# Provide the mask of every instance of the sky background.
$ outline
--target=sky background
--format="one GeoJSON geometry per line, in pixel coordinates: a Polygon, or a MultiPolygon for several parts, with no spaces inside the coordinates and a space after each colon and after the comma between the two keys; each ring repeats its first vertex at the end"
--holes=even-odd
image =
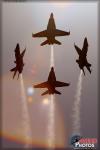
{"type": "MultiPolygon", "coordinates": [[[[13,74],[9,70],[14,67],[14,59],[15,61],[14,50],[18,42],[20,44],[21,52],[26,46],[26,51],[24,59],[25,65],[23,72],[23,76],[25,85],[26,93],[27,95],[27,89],[37,83],[44,81],[46,81],[50,70],[50,51],[51,47],[48,45],[41,47],[39,43],[44,42],[45,38],[32,38],[32,34],[46,29],[49,17],[52,11],[53,12],[57,28],[62,30],[69,31],[70,29],[70,36],[60,37],[55,38],[63,43],[60,45],[54,45],[55,69],[56,76],[58,80],[65,82],[69,82],[72,84],[68,87],[57,89],[62,92],[62,95],[56,95],[55,101],[56,105],[55,108],[56,112],[55,113],[56,119],[55,123],[56,135],[56,142],[58,147],[60,146],[64,147],[68,146],[69,139],[72,134],[72,109],[75,98],[77,83],[80,70],[76,62],[78,55],[74,48],[74,43],[82,49],[84,38],[87,37],[89,45],[88,57],[88,61],[92,64],[92,72],[91,76],[85,68],[86,76],[83,76],[83,82],[81,102],[81,131],[83,137],[97,137],[97,124],[98,118],[97,114],[98,110],[98,68],[98,6],[97,2],[80,2],[82,3],[77,2],[55,3],[45,2],[7,3],[3,2],[2,5],[2,118],[3,130],[4,136],[13,137],[20,139],[19,137],[23,137],[22,129],[21,124],[21,116],[22,108],[20,94],[20,82],[17,77],[13,80],[12,78],[13,74]]],[[[38,90],[36,89],[32,98],[33,99],[30,103],[28,95],[27,96],[28,107],[30,116],[31,123],[33,144],[38,146],[42,146],[46,144],[46,130],[48,119],[48,109],[49,105],[43,105],[43,100],[49,98],[49,96],[40,97],[43,90],[38,90]]]]}

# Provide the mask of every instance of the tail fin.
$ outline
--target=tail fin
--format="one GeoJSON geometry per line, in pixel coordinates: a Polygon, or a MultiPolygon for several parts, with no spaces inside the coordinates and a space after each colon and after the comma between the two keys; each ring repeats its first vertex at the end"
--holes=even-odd
{"type": "Polygon", "coordinates": [[[47,40],[42,43],[41,42],[41,46],[48,44],[50,42],[47,40]]]}
{"type": "Polygon", "coordinates": [[[26,47],[21,54],[22,57],[22,59],[26,51],[26,47]]]}
{"type": "Polygon", "coordinates": [[[49,92],[48,90],[46,91],[40,95],[42,95],[42,96],[50,93],[49,92]]]}
{"type": "MultiPolygon", "coordinates": [[[[47,40],[45,41],[42,43],[41,42],[41,46],[48,44],[50,45],[51,43],[50,44],[48,40],[47,40]]],[[[55,39],[53,42],[56,44],[61,45],[61,42],[60,42],[55,39]]]]}
{"type": "Polygon", "coordinates": [[[59,41],[55,39],[54,42],[56,44],[61,45],[61,41],[60,43],[59,41]]]}
{"type": "Polygon", "coordinates": [[[61,93],[58,91],[56,90],[54,91],[55,93],[60,95],[61,93]]]}

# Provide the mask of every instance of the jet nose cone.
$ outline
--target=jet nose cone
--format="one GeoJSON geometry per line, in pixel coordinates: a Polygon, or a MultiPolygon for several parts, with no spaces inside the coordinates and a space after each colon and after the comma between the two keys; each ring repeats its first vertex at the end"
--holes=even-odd
{"type": "Polygon", "coordinates": [[[50,17],[53,18],[53,14],[52,12],[50,17]]]}
{"type": "Polygon", "coordinates": [[[16,47],[19,47],[19,43],[17,43],[16,47]]]}
{"type": "Polygon", "coordinates": [[[54,67],[51,67],[51,70],[54,70],[54,67]]]}
{"type": "Polygon", "coordinates": [[[16,48],[17,51],[19,48],[19,43],[17,43],[16,48]]]}
{"type": "Polygon", "coordinates": [[[84,41],[87,46],[88,44],[87,37],[86,36],[84,41]]]}
{"type": "Polygon", "coordinates": [[[87,38],[86,36],[85,39],[85,43],[88,43],[87,38]]]}

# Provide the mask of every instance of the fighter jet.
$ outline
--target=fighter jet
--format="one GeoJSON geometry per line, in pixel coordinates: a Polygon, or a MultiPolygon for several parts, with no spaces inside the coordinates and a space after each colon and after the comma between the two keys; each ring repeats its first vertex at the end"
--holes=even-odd
{"type": "Polygon", "coordinates": [[[46,88],[49,90],[45,91],[42,95],[41,93],[42,96],[48,94],[55,94],[53,93],[58,94],[62,94],[54,88],[59,87],[68,86],[71,84],[62,82],[56,80],[55,71],[54,73],[54,68],[52,67],[50,72],[49,75],[48,80],[47,81],[37,85],[34,85],[34,88],[46,88]]]}
{"type": "Polygon", "coordinates": [[[56,29],[55,21],[53,15],[53,13],[51,13],[47,27],[47,29],[38,33],[34,34],[32,34],[32,37],[45,37],[48,39],[42,43],[41,42],[41,46],[48,44],[51,45],[56,44],[61,45],[61,42],[58,41],[54,38],[57,36],[63,36],[70,35],[70,30],[69,32],[58,30],[60,29],[56,29]]]}
{"type": "Polygon", "coordinates": [[[87,60],[88,44],[88,42],[86,37],[85,37],[83,46],[82,50],[77,46],[74,44],[74,46],[79,56],[79,59],[75,61],[78,63],[78,64],[81,70],[82,68],[84,74],[85,76],[85,73],[84,68],[85,66],[90,73],[91,73],[91,68],[90,70],[91,65],[87,60]]]}
{"type": "Polygon", "coordinates": [[[15,56],[16,60],[14,62],[16,65],[16,67],[15,67],[9,71],[14,72],[13,78],[13,80],[16,74],[18,70],[19,73],[18,72],[18,77],[19,79],[19,74],[20,74],[22,73],[24,64],[23,61],[23,57],[25,53],[26,49],[25,48],[21,54],[20,52],[20,48],[19,44],[17,44],[15,50],[15,56]]]}

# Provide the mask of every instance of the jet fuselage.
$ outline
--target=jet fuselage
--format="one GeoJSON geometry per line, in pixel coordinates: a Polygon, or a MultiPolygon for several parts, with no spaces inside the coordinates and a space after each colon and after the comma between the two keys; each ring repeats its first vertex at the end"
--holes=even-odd
{"type": "Polygon", "coordinates": [[[53,14],[51,14],[48,24],[47,29],[47,35],[48,43],[50,44],[54,44],[55,38],[55,33],[56,27],[55,22],[53,16],[53,14]]]}
{"type": "Polygon", "coordinates": [[[48,82],[48,87],[47,87],[49,91],[50,94],[54,94],[55,92],[54,93],[56,86],[55,82],[56,84],[56,79],[54,71],[54,68],[52,67],[49,75],[48,82]]]}
{"type": "Polygon", "coordinates": [[[17,66],[16,66],[18,70],[19,73],[22,73],[23,68],[24,64],[23,62],[23,58],[24,57],[20,56],[17,61],[17,66]]]}
{"type": "Polygon", "coordinates": [[[79,58],[79,60],[75,62],[78,62],[80,68],[83,69],[84,65],[85,67],[86,65],[88,62],[87,63],[87,58],[82,55],[80,55],[79,58]]]}

